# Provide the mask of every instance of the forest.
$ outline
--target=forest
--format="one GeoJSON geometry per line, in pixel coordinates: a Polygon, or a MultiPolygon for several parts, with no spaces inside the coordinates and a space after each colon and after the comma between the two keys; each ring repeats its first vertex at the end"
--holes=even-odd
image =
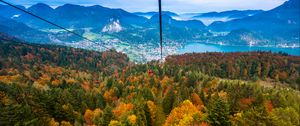
{"type": "Polygon", "coordinates": [[[143,64],[136,64],[130,61],[126,55],[113,50],[98,52],[60,46],[31,44],[26,44],[12,38],[8,38],[0,41],[0,126],[7,126],[15,125],[20,126],[26,125],[33,126],[47,125],[52,126],[151,126],[268,126],[300,126],[299,110],[300,96],[299,90],[300,82],[300,57],[290,56],[283,53],[260,52],[238,53],[199,53],[168,56],[164,63],[154,61],[143,64]]]}

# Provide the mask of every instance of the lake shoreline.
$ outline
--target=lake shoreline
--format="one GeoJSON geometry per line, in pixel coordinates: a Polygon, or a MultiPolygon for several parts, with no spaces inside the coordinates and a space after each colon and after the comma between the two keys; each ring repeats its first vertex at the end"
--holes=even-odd
{"type": "Polygon", "coordinates": [[[259,51],[263,51],[267,52],[270,51],[276,53],[282,52],[291,55],[296,56],[300,56],[300,48],[298,47],[283,47],[265,46],[254,46],[230,45],[225,45],[213,43],[208,43],[190,42],[192,43],[188,43],[179,48],[177,51],[179,54],[188,53],[195,53],[214,52],[244,52],[259,51]]]}

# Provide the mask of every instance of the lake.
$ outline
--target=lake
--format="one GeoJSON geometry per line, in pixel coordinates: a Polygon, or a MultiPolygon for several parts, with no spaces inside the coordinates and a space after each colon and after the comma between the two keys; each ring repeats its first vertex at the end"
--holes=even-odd
{"type": "Polygon", "coordinates": [[[214,44],[196,43],[192,43],[188,44],[182,48],[181,48],[177,51],[181,54],[185,53],[200,52],[241,52],[258,51],[262,51],[283,52],[287,53],[291,55],[300,56],[300,48],[286,48],[268,47],[261,47],[251,46],[253,47],[247,46],[236,46],[220,45],[214,44]]]}

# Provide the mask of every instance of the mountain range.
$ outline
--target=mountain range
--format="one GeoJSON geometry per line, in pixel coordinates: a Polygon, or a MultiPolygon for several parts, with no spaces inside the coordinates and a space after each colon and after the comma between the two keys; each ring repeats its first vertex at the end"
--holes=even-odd
{"type": "MultiPolygon", "coordinates": [[[[132,13],[135,14],[139,16],[147,17],[148,18],[158,14],[158,12],[153,11],[151,12],[136,12],[132,13]]],[[[176,16],[180,16],[179,15],[173,12],[167,11],[162,11],[162,14],[164,14],[168,15],[172,17],[176,16]]]]}
{"type": "MultiPolygon", "coordinates": [[[[98,27],[102,27],[110,21],[110,19],[117,19],[124,24],[139,24],[145,22],[146,18],[141,17],[134,14],[132,14],[121,9],[112,9],[104,7],[98,5],[86,7],[77,5],[67,4],[58,7],[54,9],[47,5],[42,3],[40,3],[27,8],[27,11],[53,22],[64,27],[71,28],[81,28],[92,27],[96,28],[98,27]]],[[[12,17],[15,15],[20,15],[14,18],[14,20],[22,22],[31,27],[39,29],[52,28],[52,27],[45,23],[29,15],[24,14],[16,12],[18,13],[10,14],[6,15],[6,17],[12,17]]],[[[14,8],[10,8],[5,10],[9,11],[14,8]]]]}
{"type": "MultiPolygon", "coordinates": [[[[88,28],[93,32],[99,34],[107,34],[111,36],[115,37],[119,36],[121,40],[131,41],[135,42],[136,41],[148,42],[150,40],[145,40],[142,38],[151,38],[149,39],[157,38],[158,34],[156,31],[158,31],[158,18],[154,18],[148,19],[142,16],[127,12],[121,9],[112,9],[104,7],[98,5],[92,6],[87,7],[78,5],[67,4],[58,7],[54,9],[47,5],[42,3],[40,3],[27,8],[20,6],[18,7],[25,9],[30,12],[41,17],[57,24],[66,28],[79,31],[83,29],[88,28]],[[141,34],[134,36],[128,36],[132,34],[141,34]]],[[[57,28],[35,18],[31,16],[15,10],[15,9],[7,6],[1,5],[0,11],[5,12],[9,12],[11,13],[6,13],[2,16],[16,22],[22,23],[30,28],[44,31],[50,29],[57,29],[57,28]]],[[[188,29],[199,30],[199,29],[203,30],[204,26],[201,21],[178,21],[173,19],[168,15],[176,15],[169,12],[163,12],[165,13],[164,17],[169,18],[171,22],[165,23],[164,27],[168,29],[172,28],[172,31],[176,31],[179,33],[183,33],[182,35],[187,34],[183,32],[190,30],[188,29]]],[[[153,17],[157,17],[154,11],[149,13],[154,14],[153,17]]],[[[199,34],[195,32],[191,34],[199,34]]],[[[174,32],[166,32],[171,34],[174,32]]],[[[184,35],[181,39],[185,39],[184,35]]],[[[177,40],[179,38],[174,36],[177,40]]],[[[202,32],[196,31],[202,34],[202,32]]],[[[172,37],[173,35],[167,35],[172,37]]],[[[25,31],[29,30],[24,29],[25,31]]]]}
{"type": "Polygon", "coordinates": [[[211,12],[198,14],[195,16],[192,17],[197,18],[218,18],[222,17],[231,18],[242,18],[255,15],[259,13],[263,12],[263,10],[242,10],[244,11],[236,10],[231,10],[231,11],[215,12],[211,12]]]}
{"type": "Polygon", "coordinates": [[[271,10],[260,13],[256,15],[230,21],[226,22],[215,22],[209,26],[209,29],[215,31],[228,31],[239,30],[243,29],[248,31],[249,32],[262,35],[264,38],[270,40],[274,42],[283,42],[288,43],[290,42],[295,43],[299,43],[299,33],[300,35],[299,28],[300,30],[299,23],[299,13],[300,15],[299,9],[300,3],[299,5],[299,0],[289,0],[282,5],[271,10]]]}
{"type": "MultiPolygon", "coordinates": [[[[200,20],[177,20],[172,17],[179,15],[168,11],[163,11],[163,21],[164,39],[181,43],[188,42],[200,42],[221,43],[231,45],[256,45],[260,46],[269,45],[295,45],[299,44],[299,0],[289,0],[280,6],[268,11],[257,10],[214,12],[200,14],[194,17],[229,17],[237,19],[225,22],[215,22],[206,27],[200,20]],[[219,32],[226,34],[219,34],[219,32]]],[[[159,20],[156,12],[141,12],[131,13],[121,9],[115,9],[104,7],[99,5],[91,6],[84,6],[67,4],[54,8],[42,3],[40,3],[27,8],[20,6],[19,7],[59,25],[96,40],[103,40],[107,38],[115,39],[119,41],[131,43],[152,43],[157,44],[159,34],[158,24],[159,20]],[[149,18],[143,17],[146,15],[152,16],[149,18]]],[[[40,41],[47,42],[53,41],[53,38],[62,42],[68,42],[79,41],[81,40],[31,16],[6,5],[0,5],[0,10],[2,12],[0,19],[0,32],[6,33],[28,41],[36,42],[40,41]]]]}

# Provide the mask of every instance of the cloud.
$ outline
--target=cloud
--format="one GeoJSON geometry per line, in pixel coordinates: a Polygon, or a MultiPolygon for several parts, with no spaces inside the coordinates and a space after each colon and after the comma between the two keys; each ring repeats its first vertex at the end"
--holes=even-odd
{"type": "MultiPolygon", "coordinates": [[[[258,9],[268,10],[280,5],[287,0],[162,0],[163,10],[168,10],[181,13],[186,12],[205,12],[214,11],[235,10],[258,9]]],[[[66,3],[85,5],[94,5],[96,4],[108,7],[117,8],[121,8],[131,12],[144,11],[156,11],[158,7],[157,6],[157,0],[6,0],[15,4],[20,4],[25,6],[29,6],[38,3],[45,3],[52,6],[59,6],[66,3]]]]}

